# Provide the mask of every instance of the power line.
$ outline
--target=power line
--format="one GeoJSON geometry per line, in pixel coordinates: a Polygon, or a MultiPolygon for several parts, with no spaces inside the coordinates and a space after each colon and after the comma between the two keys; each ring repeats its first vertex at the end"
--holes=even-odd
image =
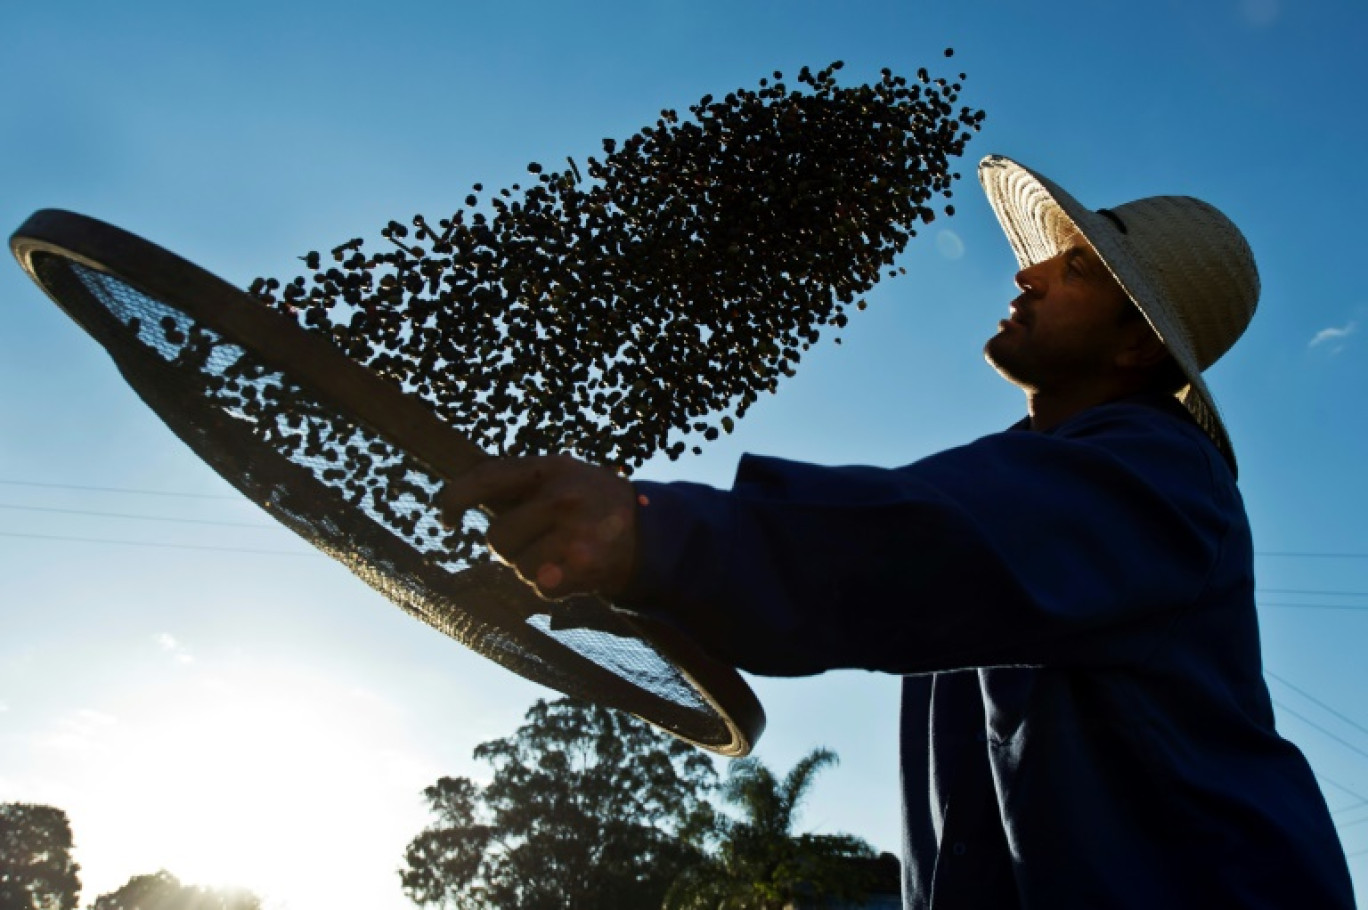
{"type": "MultiPolygon", "coordinates": [[[[1362,757],[1368,758],[1368,752],[1313,721],[1282,703],[1274,699],[1273,703],[1287,713],[1301,720],[1319,731],[1323,734],[1335,740],[1362,757]]],[[[1368,798],[1363,801],[1368,802],[1368,798]]]]}
{"type": "MultiPolygon", "coordinates": [[[[1368,733],[1368,729],[1324,702],[1277,674],[1265,669],[1265,675],[1281,683],[1330,713],[1357,730],[1368,733]]],[[[1361,755],[1368,754],[1278,701],[1274,699],[1274,704],[1284,711],[1300,719],[1314,728],[1327,735],[1361,755]]],[[[1368,799],[1346,786],[1317,773],[1320,779],[1358,800],[1358,802],[1341,808],[1337,813],[1350,811],[1368,806],[1368,799]]],[[[1368,823],[1368,815],[1351,821],[1337,824],[1337,828],[1342,829],[1368,823]]]]}
{"type": "MultiPolygon", "coordinates": [[[[195,499],[230,499],[235,502],[247,502],[241,495],[217,493],[179,493],[169,490],[140,490],[129,487],[100,487],[74,483],[43,483],[36,480],[14,480],[0,479],[0,485],[19,487],[43,487],[50,490],[84,490],[93,493],[117,493],[139,495],[148,495],[152,497],[177,497],[195,499]]],[[[1310,551],[1270,550],[1255,550],[1254,556],[1305,558],[1309,560],[1368,560],[1368,553],[1314,553],[1310,551]]],[[[1306,591],[1306,594],[1361,594],[1348,591],[1306,591]]],[[[1300,594],[1301,591],[1269,591],[1275,594],[1300,594]]]]}
{"type": "Polygon", "coordinates": [[[222,521],[161,516],[140,515],[134,514],[20,505],[14,504],[0,504],[0,509],[35,512],[156,521],[222,526],[262,529],[275,529],[280,526],[261,523],[222,521]]]}
{"type": "Polygon", "coordinates": [[[1257,605],[1261,608],[1319,609],[1330,610],[1368,611],[1368,604],[1325,604],[1303,603],[1298,604],[1261,602],[1257,605]]]}
{"type": "Polygon", "coordinates": [[[1312,595],[1329,596],[1342,596],[1363,597],[1368,596],[1368,592],[1362,591],[1340,591],[1318,590],[1286,589],[1259,588],[1260,593],[1275,594],[1312,595]]]}
{"type": "Polygon", "coordinates": [[[178,492],[125,488],[79,485],[0,479],[0,485],[19,486],[126,494],[225,500],[244,501],[244,497],[237,495],[178,492]]]}
{"type": "Polygon", "coordinates": [[[244,553],[267,555],[294,556],[313,556],[318,554],[311,551],[286,551],[262,549],[183,544],[148,542],[124,540],[6,532],[0,531],[0,537],[83,543],[192,550],[244,553]]]}
{"type": "Polygon", "coordinates": [[[1320,780],[1354,796],[1360,799],[1360,802],[1355,803],[1335,809],[1331,810],[1331,815],[1339,815],[1343,813],[1349,812],[1368,807],[1368,799],[1357,797],[1357,794],[1316,772],[1315,776],[1320,780]]]}
{"type": "MultiPolygon", "coordinates": [[[[1368,729],[1349,717],[1272,671],[1265,670],[1265,675],[1288,687],[1357,730],[1368,734],[1368,729]]],[[[1368,754],[1278,701],[1273,702],[1281,709],[1305,722],[1361,755],[1368,754]]],[[[1342,808],[1336,812],[1345,812],[1363,808],[1368,805],[1368,799],[1344,785],[1318,774],[1322,780],[1358,800],[1358,802],[1342,808]]],[[[1368,815],[1343,823],[1338,823],[1336,827],[1342,829],[1368,823],[1368,815]]]]}
{"type": "Polygon", "coordinates": [[[1327,784],[1328,784],[1358,800],[1359,802],[1330,811],[1332,815],[1350,811],[1368,806],[1368,798],[1361,795],[1344,785],[1318,772],[1314,772],[1317,778],[1327,784]]]}
{"type": "MultiPolygon", "coordinates": [[[[1330,737],[1361,756],[1368,757],[1368,753],[1280,702],[1274,699],[1274,704],[1280,709],[1306,723],[1323,734],[1330,737]]],[[[1368,797],[1365,797],[1347,786],[1318,773],[1316,777],[1359,801],[1336,811],[1343,812],[1361,808],[1368,804],[1368,797]]],[[[1266,671],[1269,675],[1292,688],[1337,716],[1342,717],[1338,712],[1311,696],[1307,695],[1299,688],[1266,671]]],[[[1368,816],[1337,826],[1339,828],[1349,827],[1368,821],[1368,816]]],[[[1346,718],[1342,718],[1358,729],[1362,729],[1358,724],[1346,718]]]]}
{"type": "Polygon", "coordinates": [[[1368,735],[1368,729],[1351,718],[1337,710],[1281,676],[1265,668],[1264,674],[1296,692],[1305,698],[1328,712],[1355,729],[1368,735]]]}
{"type": "Polygon", "coordinates": [[[1315,552],[1267,551],[1256,551],[1255,556],[1276,557],[1311,558],[1346,559],[1368,559],[1368,553],[1337,553],[1315,552]]]}

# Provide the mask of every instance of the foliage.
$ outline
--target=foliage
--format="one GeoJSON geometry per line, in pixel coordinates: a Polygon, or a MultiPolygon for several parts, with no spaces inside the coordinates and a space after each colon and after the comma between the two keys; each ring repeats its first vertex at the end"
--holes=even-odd
{"type": "Polygon", "coordinates": [[[77,905],[81,886],[78,875],[79,866],[71,859],[73,839],[68,818],[63,810],[48,806],[15,802],[0,804],[0,910],[73,910],[77,905]]]}
{"type": "Polygon", "coordinates": [[[767,767],[753,757],[734,762],[722,791],[723,798],[741,811],[741,819],[722,822],[719,848],[706,863],[685,871],[670,889],[665,905],[670,910],[779,910],[801,899],[859,899],[873,882],[872,872],[876,851],[862,839],[847,834],[821,835],[792,833],[799,808],[819,771],[837,761],[835,752],[818,748],[799,761],[781,783],[767,767]]]}
{"type": "Polygon", "coordinates": [[[409,844],[400,874],[404,891],[415,903],[459,908],[516,908],[520,910],[634,910],[660,906],[668,886],[685,868],[702,861],[702,843],[715,822],[713,810],[704,797],[717,786],[711,761],[695,749],[626,714],[565,697],[550,703],[540,700],[527,712],[525,724],[509,737],[478,745],[474,757],[494,766],[493,780],[483,787],[466,778],[445,777],[423,792],[438,819],[409,844]]]}
{"type": "Polygon", "coordinates": [[[135,876],[117,890],[97,897],[90,910],[260,910],[261,902],[256,896],[247,891],[208,889],[182,884],[175,876],[165,870],[152,874],[135,876]]]}

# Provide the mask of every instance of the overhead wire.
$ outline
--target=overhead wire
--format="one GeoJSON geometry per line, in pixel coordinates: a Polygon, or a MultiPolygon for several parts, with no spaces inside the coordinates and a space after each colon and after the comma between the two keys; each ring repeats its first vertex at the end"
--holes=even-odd
{"type": "Polygon", "coordinates": [[[0,510],[20,511],[127,519],[207,525],[261,529],[279,529],[279,525],[275,525],[256,522],[242,522],[162,516],[144,515],[51,507],[0,503],[0,510]]]}
{"type": "MultiPolygon", "coordinates": [[[[263,555],[306,556],[318,555],[312,551],[289,551],[258,548],[132,540],[117,538],[58,535],[24,532],[0,531],[0,536],[9,538],[106,545],[241,553],[263,555]]],[[[257,529],[276,529],[281,526],[263,523],[175,517],[15,504],[0,504],[0,510],[20,511],[137,520],[257,529]]],[[[0,485],[152,496],[237,501],[250,504],[244,497],[228,495],[42,482],[7,479],[0,479],[0,485]]]]}
{"type": "Polygon", "coordinates": [[[1316,596],[1368,597],[1368,591],[1346,591],[1266,588],[1260,587],[1259,592],[1265,594],[1286,594],[1316,596]]]}
{"type": "Polygon", "coordinates": [[[1274,603],[1260,602],[1259,608],[1300,609],[1358,611],[1368,611],[1368,605],[1299,603],[1295,604],[1283,603],[1274,603]]]}
{"type": "MultiPolygon", "coordinates": [[[[228,500],[249,503],[245,497],[235,494],[198,493],[179,491],[153,490],[137,488],[115,487],[21,480],[4,478],[0,480],[0,485],[19,486],[126,494],[228,500]]],[[[1368,552],[1269,551],[1254,551],[1256,556],[1300,558],[1368,559],[1368,552]]]]}
{"type": "Polygon", "coordinates": [[[1285,712],[1301,720],[1310,726],[1316,729],[1324,735],[1338,742],[1350,750],[1363,757],[1368,759],[1368,750],[1364,750],[1293,709],[1275,698],[1272,703],[1285,712]]]}
{"type": "Polygon", "coordinates": [[[1294,684],[1285,678],[1265,668],[1264,672],[1267,677],[1271,678],[1295,692],[1360,732],[1368,735],[1368,728],[1331,706],[1320,700],[1304,689],[1294,684]]]}
{"type": "MultiPolygon", "coordinates": [[[[144,515],[0,503],[0,509],[193,524],[268,529],[274,529],[279,526],[269,524],[144,515]]],[[[7,479],[0,479],[2,485],[168,497],[228,500],[247,502],[245,498],[232,495],[56,483],[7,479]]],[[[120,545],[191,548],[191,545],[30,534],[5,533],[4,536],[120,545]]],[[[1304,609],[1368,610],[1368,605],[1289,603],[1273,603],[1260,601],[1260,607],[1304,609]]],[[[1368,553],[1343,553],[1264,551],[1257,555],[1285,557],[1333,558],[1368,558],[1368,553]]],[[[1367,592],[1267,588],[1260,591],[1269,594],[1289,594],[1315,596],[1368,596],[1367,592]]],[[[229,549],[235,552],[255,552],[279,555],[283,552],[243,548],[192,547],[196,549],[229,549]]],[[[1287,685],[1292,685],[1275,676],[1287,685]]]]}
{"type": "MultiPolygon", "coordinates": [[[[1287,687],[1355,729],[1368,734],[1368,729],[1354,720],[1278,674],[1265,669],[1265,675],[1287,687]]],[[[1273,703],[1282,711],[1298,719],[1359,755],[1368,758],[1368,752],[1351,743],[1328,729],[1278,700],[1273,698],[1273,703]]],[[[1334,810],[1332,815],[1368,807],[1368,798],[1346,785],[1317,772],[1319,779],[1357,800],[1357,802],[1334,810]]],[[[1368,815],[1351,821],[1335,824],[1339,830],[1368,822],[1368,815]]]]}
{"type": "Polygon", "coordinates": [[[1334,815],[1363,808],[1368,805],[1368,798],[1358,793],[1354,790],[1318,772],[1314,772],[1316,777],[1322,781],[1358,800],[1359,801],[1330,811],[1334,815]]]}
{"type": "Polygon", "coordinates": [[[1256,551],[1254,556],[1276,557],[1313,558],[1344,559],[1368,559],[1368,553],[1349,553],[1309,552],[1273,551],[1256,551]]]}
{"type": "Polygon", "coordinates": [[[5,479],[0,479],[0,485],[73,490],[95,492],[207,499],[228,500],[246,503],[245,497],[239,495],[181,492],[69,484],[5,479]]]}
{"type": "Polygon", "coordinates": [[[167,543],[58,535],[8,532],[0,531],[0,537],[54,541],[172,549],[228,552],[267,555],[294,556],[315,556],[320,555],[315,551],[291,551],[221,546],[167,543]]]}

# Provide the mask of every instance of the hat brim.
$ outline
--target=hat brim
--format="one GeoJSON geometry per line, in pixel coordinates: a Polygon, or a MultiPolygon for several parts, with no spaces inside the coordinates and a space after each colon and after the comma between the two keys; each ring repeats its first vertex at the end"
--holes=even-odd
{"type": "Polygon", "coordinates": [[[1083,237],[1144,316],[1186,376],[1189,384],[1176,395],[1235,470],[1236,462],[1229,435],[1203,375],[1201,365],[1178,322],[1175,309],[1160,288],[1146,277],[1148,271],[1128,244],[1125,235],[1108,216],[1089,210],[1049,179],[1004,156],[988,156],[979,164],[979,177],[988,200],[1022,269],[1061,253],[1073,235],[1083,237]]]}

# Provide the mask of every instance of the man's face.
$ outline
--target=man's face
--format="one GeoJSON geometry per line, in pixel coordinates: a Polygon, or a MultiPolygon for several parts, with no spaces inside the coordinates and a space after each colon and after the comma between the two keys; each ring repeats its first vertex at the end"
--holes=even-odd
{"type": "Polygon", "coordinates": [[[1015,278],[1022,292],[1010,305],[1010,317],[999,322],[998,332],[984,346],[985,357],[1005,378],[1027,391],[1050,393],[1097,382],[1113,371],[1119,350],[1136,328],[1121,317],[1133,304],[1087,243],[1080,238],[1067,245],[1063,253],[1023,269],[1015,278]]]}

